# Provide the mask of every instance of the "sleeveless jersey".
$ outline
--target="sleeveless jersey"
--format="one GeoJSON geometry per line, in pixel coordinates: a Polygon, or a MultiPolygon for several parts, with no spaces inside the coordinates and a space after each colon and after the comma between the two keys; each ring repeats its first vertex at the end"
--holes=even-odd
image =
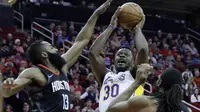
{"type": "Polygon", "coordinates": [[[110,106],[111,101],[118,97],[121,93],[127,89],[135,80],[132,76],[130,72],[131,71],[127,71],[123,72],[119,72],[118,74],[111,72],[109,72],[105,75],[101,90],[100,91],[100,95],[99,108],[100,112],[106,112],[106,109],[107,111],[109,104],[110,106]]]}
{"type": "Polygon", "coordinates": [[[52,72],[48,68],[41,65],[40,65],[36,67],[39,68],[44,75],[47,79],[47,83],[44,87],[40,86],[39,85],[36,81],[33,81],[33,83],[29,85],[29,94],[31,98],[31,107],[32,111],[30,112],[68,112],[70,108],[70,96],[68,80],[65,74],[61,71],[60,70],[60,74],[56,74],[52,72]]]}

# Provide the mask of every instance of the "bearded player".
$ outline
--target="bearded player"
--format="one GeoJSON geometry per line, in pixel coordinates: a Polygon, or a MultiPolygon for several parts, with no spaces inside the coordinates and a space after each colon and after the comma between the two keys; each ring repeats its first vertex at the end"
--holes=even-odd
{"type": "Polygon", "coordinates": [[[100,95],[99,108],[100,112],[106,112],[107,109],[112,100],[116,98],[132,84],[135,80],[137,65],[139,65],[143,63],[148,63],[148,51],[149,51],[147,42],[145,38],[142,33],[141,29],[143,25],[144,21],[144,17],[141,25],[140,23],[137,28],[135,28],[133,32],[135,35],[135,40],[137,51],[138,51],[136,59],[133,66],[133,63],[134,59],[132,51],[128,48],[123,48],[119,49],[115,55],[115,62],[114,62],[117,73],[114,73],[107,69],[105,64],[104,61],[103,57],[101,57],[100,53],[104,50],[104,46],[108,38],[117,26],[118,21],[117,20],[120,10],[120,6],[116,11],[111,20],[110,24],[104,32],[97,38],[93,44],[90,49],[89,56],[89,58],[91,65],[92,70],[98,81],[102,86],[101,88],[100,95]]]}
{"type": "Polygon", "coordinates": [[[81,53],[83,49],[89,42],[93,34],[94,27],[99,16],[106,11],[106,9],[111,5],[111,0],[108,0],[102,5],[94,12],[76,38],[75,42],[71,48],[64,54],[60,56],[57,49],[53,47],[50,43],[43,41],[36,41],[29,47],[28,51],[28,55],[31,61],[36,67],[29,68],[23,71],[15,80],[11,78],[5,80],[1,86],[2,92],[3,97],[9,97],[17,93],[21,90],[26,86],[28,86],[29,94],[31,98],[32,102],[31,104],[32,112],[67,112],[70,108],[69,86],[67,77],[67,73],[68,69],[74,64],[81,53]]]}
{"type": "Polygon", "coordinates": [[[158,92],[157,92],[151,96],[136,96],[132,97],[132,95],[135,91],[137,87],[145,82],[148,76],[148,70],[152,69],[152,67],[148,65],[140,65],[139,69],[137,71],[136,79],[134,83],[133,83],[129,86],[127,90],[126,90],[118,97],[111,102],[107,111],[108,112],[189,112],[187,108],[182,102],[183,95],[181,86],[182,84],[182,77],[181,72],[176,69],[170,68],[169,68],[163,72],[159,80],[157,85],[158,87],[158,92]]]}

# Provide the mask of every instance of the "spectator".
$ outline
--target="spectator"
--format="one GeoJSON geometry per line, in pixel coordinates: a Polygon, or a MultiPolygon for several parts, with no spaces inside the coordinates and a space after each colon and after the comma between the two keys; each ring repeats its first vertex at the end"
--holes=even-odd
{"type": "Polygon", "coordinates": [[[30,109],[30,108],[29,104],[25,102],[23,106],[23,112],[31,112],[30,109]]]}
{"type": "Polygon", "coordinates": [[[197,88],[194,89],[194,94],[192,94],[190,99],[191,103],[193,103],[200,102],[200,100],[199,89],[197,88]]]}
{"type": "Polygon", "coordinates": [[[96,102],[98,102],[98,92],[94,85],[92,83],[86,90],[86,92],[82,94],[80,98],[82,100],[86,100],[84,101],[90,100],[95,103],[96,102]]]}
{"type": "Polygon", "coordinates": [[[79,86],[79,80],[78,79],[74,79],[73,83],[74,84],[70,86],[71,93],[72,92],[75,96],[76,98],[80,99],[81,93],[83,92],[83,88],[82,88],[80,84],[79,86]]]}
{"type": "Polygon", "coordinates": [[[113,50],[115,51],[116,49],[120,47],[120,42],[118,38],[116,33],[115,32],[111,38],[110,43],[111,41],[111,46],[115,47],[114,48],[113,50]]]}
{"type": "Polygon", "coordinates": [[[67,40],[67,36],[66,31],[62,31],[62,34],[58,35],[58,38],[56,44],[57,48],[61,48],[65,40],[67,40]]]}
{"type": "Polygon", "coordinates": [[[8,43],[12,43],[13,39],[13,35],[10,33],[8,33],[7,40],[8,38],[8,43]]]}
{"type": "Polygon", "coordinates": [[[122,36],[121,40],[120,41],[120,46],[125,47],[130,47],[130,45],[128,41],[127,41],[125,36],[122,36]]]}
{"type": "Polygon", "coordinates": [[[14,57],[13,61],[18,67],[20,64],[20,63],[23,59],[23,57],[22,57],[20,52],[17,52],[15,56],[14,57]]]}
{"type": "Polygon", "coordinates": [[[154,57],[153,56],[153,52],[149,52],[149,58],[152,62],[153,66],[156,66],[157,62],[156,58],[154,57]]]}
{"type": "Polygon", "coordinates": [[[49,27],[49,28],[53,33],[55,30],[55,24],[53,23],[51,23],[49,27]]]}
{"type": "Polygon", "coordinates": [[[185,85],[189,80],[191,83],[193,76],[193,75],[191,71],[190,72],[189,68],[185,68],[187,69],[182,73],[182,77],[185,85]]]}
{"type": "Polygon", "coordinates": [[[98,84],[96,80],[95,79],[95,75],[94,77],[93,73],[89,73],[85,82],[85,88],[89,87],[92,83],[93,85],[94,83],[95,87],[98,87],[98,84]]]}
{"type": "Polygon", "coordinates": [[[12,105],[7,105],[5,109],[5,112],[13,112],[13,110],[11,106],[12,105]]]}
{"type": "Polygon", "coordinates": [[[82,110],[82,112],[95,112],[92,108],[92,101],[91,100],[87,100],[86,105],[82,110]]]}
{"type": "Polygon", "coordinates": [[[22,45],[21,47],[21,40],[20,39],[16,39],[15,42],[15,48],[17,52],[24,53],[24,49],[22,45]]]}
{"type": "Polygon", "coordinates": [[[189,49],[192,54],[193,55],[199,54],[198,53],[198,52],[196,48],[195,49],[194,44],[195,43],[191,42],[189,48],[189,49]]]}
{"type": "Polygon", "coordinates": [[[111,59],[109,58],[110,57],[104,54],[104,61],[106,65],[107,68],[109,68],[111,64],[111,59]]]}
{"type": "Polygon", "coordinates": [[[182,71],[185,70],[185,65],[182,61],[182,59],[180,55],[177,55],[176,61],[175,62],[175,66],[178,70],[182,71]]]}
{"type": "Polygon", "coordinates": [[[193,82],[199,89],[200,87],[200,74],[198,69],[194,69],[194,75],[193,82]]]}

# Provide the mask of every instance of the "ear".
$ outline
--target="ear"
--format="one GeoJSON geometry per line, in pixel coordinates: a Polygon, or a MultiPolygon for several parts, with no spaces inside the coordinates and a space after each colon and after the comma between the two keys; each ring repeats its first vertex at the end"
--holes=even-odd
{"type": "Polygon", "coordinates": [[[41,57],[43,58],[47,58],[48,56],[47,52],[41,52],[41,57]]]}

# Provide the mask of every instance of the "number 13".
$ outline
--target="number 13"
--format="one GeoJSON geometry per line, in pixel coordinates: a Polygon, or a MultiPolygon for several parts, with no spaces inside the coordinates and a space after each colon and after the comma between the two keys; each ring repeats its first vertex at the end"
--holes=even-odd
{"type": "Polygon", "coordinates": [[[116,97],[119,93],[119,85],[117,84],[112,85],[111,87],[107,85],[106,87],[105,85],[104,92],[105,90],[104,102],[106,100],[111,96],[112,97],[116,97]]]}
{"type": "Polygon", "coordinates": [[[62,94],[63,98],[63,109],[65,110],[69,110],[69,102],[68,95],[66,94],[62,94]]]}

